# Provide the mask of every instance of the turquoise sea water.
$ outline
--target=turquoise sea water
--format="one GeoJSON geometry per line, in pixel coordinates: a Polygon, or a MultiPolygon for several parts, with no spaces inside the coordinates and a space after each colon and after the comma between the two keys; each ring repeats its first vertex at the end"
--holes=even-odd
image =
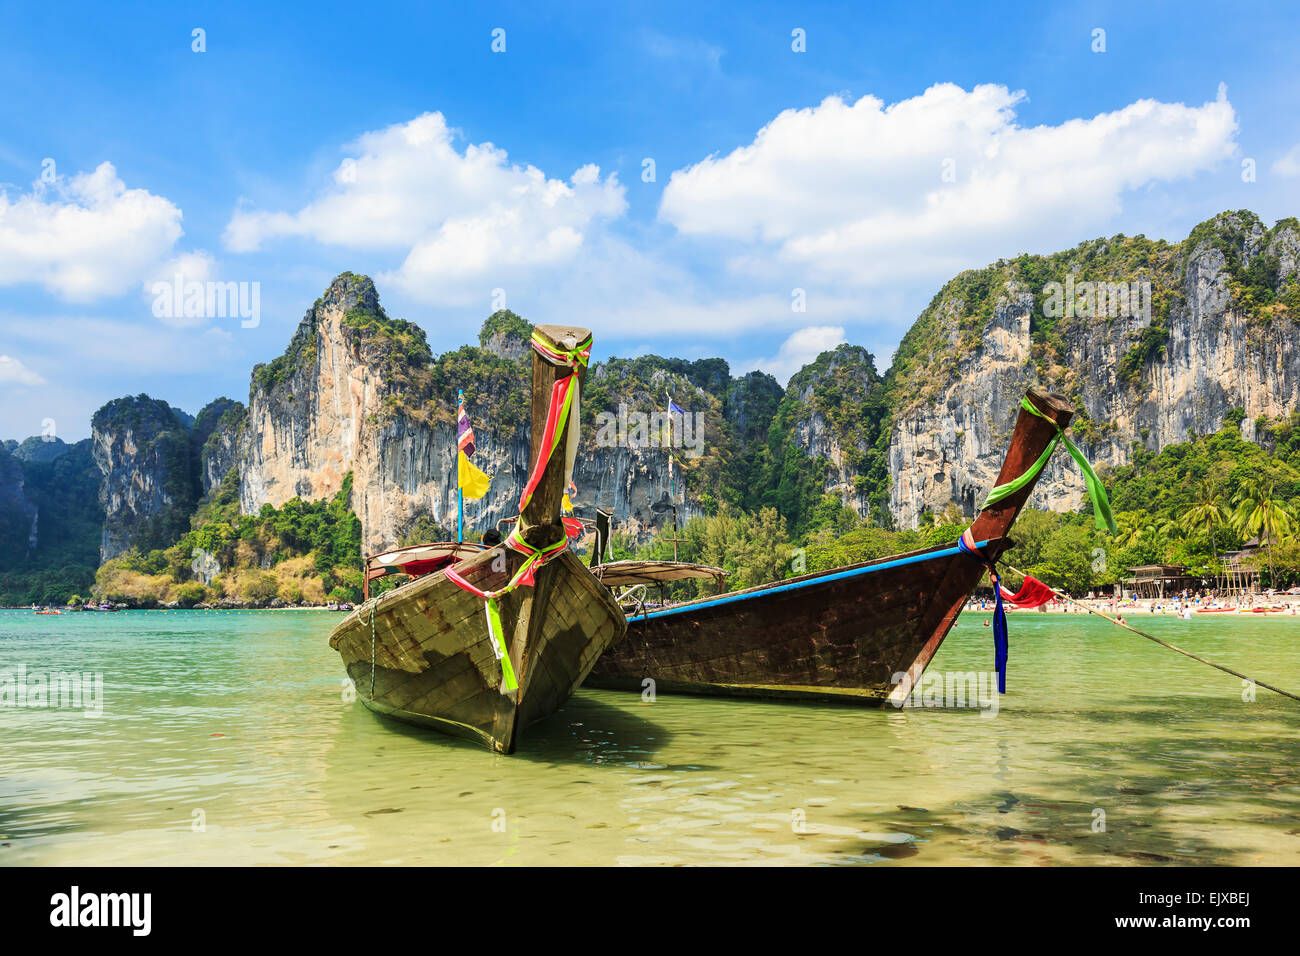
{"type": "MultiPolygon", "coordinates": [[[[0,864],[692,864],[1300,864],[1300,705],[1263,690],[1245,702],[1241,683],[1100,621],[1078,615],[1012,614],[1009,688],[994,717],[971,709],[927,708],[885,711],[673,697],[582,690],[556,715],[530,729],[511,758],[380,718],[347,697],[341,664],[326,642],[340,615],[323,612],[134,612],[38,616],[26,611],[0,611],[0,673],[99,672],[104,685],[100,716],[66,708],[0,707],[0,864]]],[[[1134,623],[1197,653],[1292,690],[1300,686],[1300,618],[1205,615],[1192,621],[1136,615],[1134,623]]],[[[966,614],[936,657],[932,672],[989,670],[993,647],[981,615],[966,614]]]]}

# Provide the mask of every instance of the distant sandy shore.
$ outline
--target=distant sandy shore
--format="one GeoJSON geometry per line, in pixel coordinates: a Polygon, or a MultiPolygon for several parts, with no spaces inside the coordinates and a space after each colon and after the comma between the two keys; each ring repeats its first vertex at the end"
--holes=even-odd
{"type": "MultiPolygon", "coordinates": [[[[139,610],[156,611],[244,612],[254,611],[261,612],[290,612],[301,611],[346,613],[327,606],[292,606],[294,607],[268,608],[213,607],[207,608],[121,608],[116,611],[135,611],[139,610]]],[[[91,611],[70,610],[65,607],[51,608],[63,614],[93,613],[114,613],[95,610],[91,611]]],[[[17,606],[15,607],[0,607],[0,610],[13,611],[26,611],[35,613],[30,606],[17,606]]]]}
{"type": "MultiPolygon", "coordinates": [[[[1079,604],[1108,615],[1133,616],[1180,616],[1188,606],[1195,615],[1208,617],[1214,614],[1257,614],[1261,616],[1300,616],[1300,595],[1255,595],[1239,601],[1207,599],[1184,601],[1177,599],[1133,599],[1121,601],[1116,605],[1109,599],[1079,599],[1079,604]],[[1203,608],[1208,609],[1203,616],[1200,612],[1203,608]]],[[[1066,602],[1053,601],[1041,608],[1022,609],[1004,601],[1004,608],[1009,613],[1086,613],[1079,605],[1066,602]]],[[[994,604],[990,599],[980,602],[968,603],[963,610],[967,612],[992,612],[994,604]]]]}

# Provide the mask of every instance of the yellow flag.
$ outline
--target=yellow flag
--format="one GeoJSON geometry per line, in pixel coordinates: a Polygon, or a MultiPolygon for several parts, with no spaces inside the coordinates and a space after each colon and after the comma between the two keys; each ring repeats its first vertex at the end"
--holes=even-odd
{"type": "Polygon", "coordinates": [[[567,493],[562,497],[562,511],[569,514],[573,513],[574,507],[567,493]]]}
{"type": "Polygon", "coordinates": [[[464,498],[472,500],[481,498],[488,492],[490,480],[489,476],[475,466],[461,450],[458,454],[458,488],[462,490],[464,498]]]}

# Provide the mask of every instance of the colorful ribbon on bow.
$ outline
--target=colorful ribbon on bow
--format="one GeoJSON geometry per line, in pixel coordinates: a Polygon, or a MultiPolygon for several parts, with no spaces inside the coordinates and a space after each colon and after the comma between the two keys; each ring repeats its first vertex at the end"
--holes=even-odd
{"type": "Polygon", "coordinates": [[[1063,442],[1067,450],[1079,466],[1084,476],[1088,493],[1094,508],[1096,526],[1098,530],[1108,530],[1113,534],[1119,533],[1103,485],[1084,455],[1058,425],[1040,411],[1026,397],[1021,400],[1021,407],[1034,415],[1047,421],[1056,428],[1056,434],[1030,468],[1017,478],[993,488],[980,509],[985,509],[1003,500],[1021,489],[1038,476],[1058,445],[1063,442]]]}
{"type": "Polygon", "coordinates": [[[444,573],[446,578],[461,588],[484,600],[489,636],[494,655],[500,661],[506,688],[514,691],[518,686],[504,637],[504,629],[500,618],[499,599],[521,586],[534,586],[536,570],[565,548],[568,542],[566,537],[551,545],[535,550],[512,531],[503,545],[528,555],[522,565],[506,585],[496,591],[484,591],[469,582],[454,568],[448,567],[444,573]]]}
{"type": "Polygon", "coordinates": [[[1005,600],[1022,608],[1031,608],[1038,607],[1047,603],[1055,598],[1055,592],[1046,584],[1026,574],[1019,590],[1013,594],[1004,588],[1000,588],[1001,595],[1005,600]]]}
{"type": "Polygon", "coordinates": [[[498,600],[521,586],[534,586],[536,570],[567,547],[570,530],[566,522],[566,534],[554,543],[539,549],[534,548],[523,539],[523,512],[540,482],[570,420],[574,422],[566,443],[565,488],[571,483],[571,474],[576,453],[580,404],[578,367],[588,365],[592,344],[591,335],[572,349],[558,349],[534,330],[531,347],[553,363],[566,365],[575,371],[554,383],[549,404],[545,429],[537,459],[521,496],[519,507],[521,517],[505,541],[505,546],[526,555],[524,562],[506,585],[496,591],[484,591],[471,584],[453,568],[446,568],[445,575],[452,583],[484,600],[489,636],[494,655],[501,663],[504,684],[508,690],[516,690],[518,685],[505,641],[498,600]]]}
{"type": "MultiPolygon", "coordinates": [[[[580,386],[577,368],[588,364],[592,343],[591,335],[572,349],[564,350],[555,347],[534,331],[531,344],[533,349],[555,363],[564,364],[574,369],[573,373],[555,382],[552,391],[545,430],[535,464],[521,495],[519,510],[521,514],[533,495],[545,472],[546,467],[564,435],[566,423],[572,418],[576,423],[580,418],[580,386]]],[[[572,471],[576,453],[579,428],[570,429],[566,449],[564,488],[571,484],[572,471]]]]}

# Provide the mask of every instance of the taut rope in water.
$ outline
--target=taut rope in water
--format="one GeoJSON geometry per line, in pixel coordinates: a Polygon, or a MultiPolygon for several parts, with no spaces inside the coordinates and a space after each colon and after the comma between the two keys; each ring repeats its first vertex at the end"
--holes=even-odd
{"type": "MultiPolygon", "coordinates": [[[[1160,645],[1213,668],[1265,688],[1293,700],[1300,701],[1300,696],[1253,678],[1184,650],[1170,643],[1139,630],[1124,622],[1111,617],[1084,604],[1051,587],[1054,594],[1061,600],[1066,601],[1121,627],[1160,645]]],[[[1026,573],[1010,565],[1004,565],[1007,569],[1024,577],[1026,573]]]]}

